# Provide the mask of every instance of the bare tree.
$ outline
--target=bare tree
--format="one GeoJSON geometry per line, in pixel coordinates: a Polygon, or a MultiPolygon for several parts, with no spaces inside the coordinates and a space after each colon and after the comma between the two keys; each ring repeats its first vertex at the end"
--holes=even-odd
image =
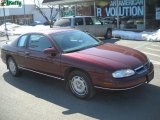
{"type": "Polygon", "coordinates": [[[57,15],[58,15],[59,11],[57,8],[55,14],[54,12],[55,8],[54,5],[47,5],[47,6],[50,10],[50,12],[49,19],[46,14],[43,10],[42,3],[40,0],[34,0],[34,5],[35,3],[36,8],[39,12],[49,24],[51,28],[52,26],[53,28],[53,22],[57,15]]]}

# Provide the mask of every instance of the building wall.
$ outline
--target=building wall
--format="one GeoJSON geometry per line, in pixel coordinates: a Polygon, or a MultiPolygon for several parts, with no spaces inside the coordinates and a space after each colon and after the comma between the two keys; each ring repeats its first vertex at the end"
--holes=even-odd
{"type": "MultiPolygon", "coordinates": [[[[45,21],[46,23],[46,19],[41,15],[39,11],[34,9],[32,13],[33,13],[33,20],[36,21],[40,21],[44,23],[45,21]]],[[[50,9],[46,8],[42,8],[42,10],[48,18],[50,21],[50,9]]],[[[56,9],[54,9],[53,14],[54,15],[56,15],[56,9]]],[[[58,17],[60,16],[56,16],[56,18],[58,17]]]]}
{"type": "Polygon", "coordinates": [[[60,0],[44,0],[43,3],[46,4],[60,5],[61,12],[60,15],[61,17],[65,16],[82,15],[94,15],[97,17],[102,18],[105,23],[114,23],[117,28],[125,29],[129,29],[142,30],[146,28],[149,29],[156,29],[160,27],[160,0],[118,0],[119,1],[117,5],[117,0],[60,0]],[[119,16],[117,16],[117,9],[118,7],[119,16]],[[85,9],[86,4],[88,5],[87,9],[85,9]],[[90,5],[87,3],[91,3],[90,5]],[[146,9],[145,7],[146,5],[146,9]]]}
{"type": "Polygon", "coordinates": [[[156,29],[160,28],[160,0],[146,0],[146,28],[149,29],[153,29],[158,28],[156,29]]]}
{"type": "MultiPolygon", "coordinates": [[[[8,22],[12,22],[20,24],[29,24],[34,21],[41,21],[43,23],[47,21],[44,18],[36,8],[35,5],[31,4],[27,4],[29,5],[25,5],[25,13],[24,11],[24,6],[23,6],[20,8],[5,8],[6,17],[6,21],[8,22]],[[24,15],[25,14],[25,17],[24,15]]],[[[3,10],[4,9],[0,8],[0,24],[3,24],[4,20],[4,17],[3,10]]],[[[44,12],[49,19],[50,19],[50,9],[48,8],[42,8],[42,12],[43,10],[44,12]]],[[[53,14],[53,15],[56,14],[56,9],[54,9],[53,14]]]]}
{"type": "Polygon", "coordinates": [[[25,14],[32,14],[33,9],[34,11],[35,6],[31,4],[29,5],[25,5],[25,7],[23,6],[20,8],[9,8],[9,15],[23,15],[24,13],[24,7],[25,9],[25,14]]]}
{"type": "MultiPolygon", "coordinates": [[[[4,15],[3,8],[0,8],[0,17],[4,15]]],[[[8,16],[9,16],[9,9],[5,9],[5,15],[8,16]]]]}

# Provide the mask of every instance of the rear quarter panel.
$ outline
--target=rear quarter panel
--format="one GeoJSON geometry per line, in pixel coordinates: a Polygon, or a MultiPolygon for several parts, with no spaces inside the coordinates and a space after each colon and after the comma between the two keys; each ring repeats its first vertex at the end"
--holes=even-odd
{"type": "Polygon", "coordinates": [[[112,25],[106,24],[102,25],[100,24],[96,24],[98,25],[94,25],[95,35],[97,37],[104,37],[106,33],[109,28],[112,29],[112,25]]]}
{"type": "Polygon", "coordinates": [[[1,49],[1,58],[4,63],[6,63],[6,51],[3,49],[1,49]]]}
{"type": "Polygon", "coordinates": [[[1,53],[1,58],[4,63],[8,62],[7,61],[7,56],[12,56],[16,61],[16,55],[17,55],[16,51],[16,47],[15,46],[11,46],[11,44],[6,44],[2,46],[1,53]]]}

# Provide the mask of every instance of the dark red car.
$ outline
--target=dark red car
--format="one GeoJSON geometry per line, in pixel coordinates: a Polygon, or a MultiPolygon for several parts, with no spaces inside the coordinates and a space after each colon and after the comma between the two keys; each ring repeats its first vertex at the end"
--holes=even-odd
{"type": "Polygon", "coordinates": [[[61,80],[65,80],[71,91],[77,97],[85,99],[93,96],[95,92],[95,88],[111,90],[125,90],[133,88],[138,86],[146,82],[150,82],[154,76],[154,70],[153,65],[146,56],[142,53],[136,50],[122,46],[117,45],[113,44],[106,44],[90,35],[86,33],[82,32],[78,30],[57,28],[57,29],[50,30],[43,32],[37,32],[25,34],[21,36],[16,40],[2,46],[1,57],[4,63],[6,63],[8,69],[13,76],[18,76],[21,70],[26,70],[31,71],[40,74],[55,78],[61,80]]]}

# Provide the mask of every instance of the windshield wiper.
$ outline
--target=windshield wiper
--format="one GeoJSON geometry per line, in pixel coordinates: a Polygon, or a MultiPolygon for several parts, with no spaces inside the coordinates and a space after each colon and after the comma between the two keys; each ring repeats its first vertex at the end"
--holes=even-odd
{"type": "Polygon", "coordinates": [[[103,43],[105,42],[99,42],[99,43],[91,46],[91,47],[95,47],[101,45],[105,44],[103,43]]]}
{"type": "Polygon", "coordinates": [[[100,42],[97,44],[84,47],[78,49],[65,51],[67,53],[76,52],[82,50],[87,49],[101,45],[103,45],[105,43],[101,41],[102,42],[100,42]]]}
{"type": "Polygon", "coordinates": [[[105,43],[102,41],[98,43],[100,44],[98,45],[103,45],[105,43]]]}

